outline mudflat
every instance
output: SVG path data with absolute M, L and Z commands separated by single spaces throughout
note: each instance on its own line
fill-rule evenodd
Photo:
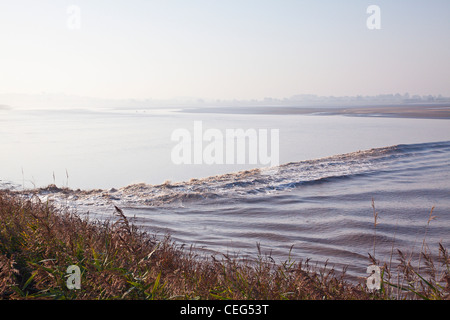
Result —
M 239 107 L 211 107 L 183 109 L 182 112 L 197 113 L 211 113 L 234 114 L 276 114 L 280 115 L 295 114 L 311 114 L 334 115 L 364 116 L 379 117 L 412 118 L 437 119 L 450 119 L 450 105 L 401 105 L 397 106 L 382 106 L 360 107 L 305 107 L 283 106 L 261 106 L 249 107 L 245 106 Z

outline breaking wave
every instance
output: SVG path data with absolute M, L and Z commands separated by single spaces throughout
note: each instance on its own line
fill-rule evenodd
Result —
M 361 151 L 312 160 L 288 163 L 277 167 L 248 170 L 181 182 L 173 183 L 169 181 L 159 185 L 139 184 L 130 185 L 119 189 L 99 190 L 72 190 L 59 188 L 52 186 L 35 190 L 41 196 L 46 197 L 50 195 L 55 196 L 59 195 L 67 199 L 94 205 L 105 204 L 111 202 L 118 202 L 122 205 L 127 206 L 137 205 L 158 206 L 174 203 L 201 201 L 205 199 L 248 197 L 254 195 L 262 195 L 289 190 L 304 186 L 351 179 L 360 176 L 368 176 L 394 170 L 401 161 L 407 162 L 422 153 L 429 155 L 435 153 L 448 152 L 450 148 L 450 142 L 430 143 L 392 146 Z M 408 168 L 413 170 L 413 165 Z

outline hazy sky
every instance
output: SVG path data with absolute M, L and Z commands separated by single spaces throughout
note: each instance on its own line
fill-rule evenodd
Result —
M 207 99 L 261 99 L 265 97 L 283 98 L 297 94 L 340 95 L 374 95 L 382 93 L 439 94 L 450 96 L 450 0 L 392 0 L 352 1 L 320 0 L 72 0 L 0 0 L 0 93 L 62 93 L 103 98 L 163 99 L 185 97 L 201 97 Z M 370 15 L 366 12 L 368 5 L 378 5 L 381 9 L 381 30 L 369 30 L 365 23 Z M 67 9 L 74 4 L 80 11 L 80 15 Z

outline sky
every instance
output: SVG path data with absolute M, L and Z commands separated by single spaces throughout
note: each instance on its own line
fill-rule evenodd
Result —
M 266 97 L 281 98 L 301 94 L 345 96 L 396 93 L 427 94 L 450 96 L 450 0 L 352 0 L 340 1 L 332 0 L 109 0 L 0 0 L 0 94 L 15 93 L 27 94 L 56 93 L 111 99 L 173 99 L 186 98 L 223 99 L 262 99 Z M 380 7 L 380 29 L 371 30 L 366 26 L 369 15 L 366 10 L 371 4 Z

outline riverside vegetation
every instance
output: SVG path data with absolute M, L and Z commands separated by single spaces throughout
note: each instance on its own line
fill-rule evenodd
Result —
M 392 262 L 381 264 L 381 290 L 371 291 L 367 288 L 365 280 L 358 284 L 346 282 L 344 269 L 339 273 L 326 265 L 321 267 L 311 265 L 310 261 L 292 261 L 289 257 L 284 263 L 276 263 L 270 256 L 261 254 L 259 245 L 257 258 L 252 260 L 226 255 L 206 257 L 200 257 L 194 249 L 178 245 L 168 236 L 161 239 L 138 228 L 116 206 L 114 218 L 107 221 L 94 221 L 46 202 L 41 202 L 37 197 L 26 199 L 10 191 L 0 191 L 0 299 L 78 299 L 83 300 L 106 299 L 202 299 L 269 300 L 292 299 L 386 300 L 397 299 L 450 299 L 450 259 L 447 249 L 439 244 L 438 254 L 432 255 L 424 242 L 419 257 L 418 266 L 401 251 L 397 251 L 397 265 L 392 268 Z M 66 284 L 66 270 L 69 265 L 77 265 L 81 271 L 81 290 L 69 290 Z M 370 264 L 379 264 L 375 257 L 369 254 Z M 378 215 L 374 207 L 375 233 Z M 434 217 L 430 214 L 429 224 Z

